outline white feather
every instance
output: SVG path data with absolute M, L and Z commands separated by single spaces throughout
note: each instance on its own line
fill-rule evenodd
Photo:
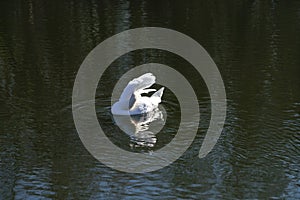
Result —
M 147 73 L 143 75 L 130 81 L 123 91 L 118 102 L 113 105 L 111 110 L 113 115 L 134 115 L 146 113 L 150 112 L 156 108 L 161 101 L 161 96 L 162 98 L 164 87 L 157 91 L 155 89 L 147 89 L 155 83 L 155 76 L 151 73 Z M 152 92 L 152 91 L 156 91 L 153 95 L 149 97 L 141 96 L 141 94 Z

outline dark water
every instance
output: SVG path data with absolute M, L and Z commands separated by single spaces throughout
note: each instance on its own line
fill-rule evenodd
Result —
M 300 199 L 300 193 L 300 2 L 296 0 L 284 1 L 122 1 L 39 1 L 33 0 L 19 1 L 0 1 L 0 199 L 200 199 Z M 200 160 L 197 155 L 206 132 L 210 116 L 210 102 L 208 93 L 203 80 L 188 71 L 190 66 L 184 61 L 173 55 L 155 50 L 139 51 L 128 54 L 114 62 L 101 81 L 104 89 L 99 86 L 97 93 L 97 100 L 99 107 L 97 113 L 107 131 L 113 130 L 115 126 L 109 114 L 109 92 L 122 74 L 134 66 L 153 61 L 167 64 L 185 72 L 192 82 L 196 82 L 201 114 L 200 127 L 195 141 L 179 160 L 167 167 L 157 171 L 143 174 L 129 174 L 108 168 L 92 157 L 80 141 L 73 122 L 71 107 L 72 88 L 77 71 L 84 58 L 94 47 L 105 39 L 121 31 L 144 26 L 155 26 L 169 28 L 185 33 L 200 43 L 214 59 L 222 75 L 226 89 L 228 101 L 227 119 L 222 135 L 214 149 L 206 158 Z M 178 104 L 167 90 L 163 103 L 172 118 L 167 122 L 168 127 L 158 137 L 158 148 L 168 143 L 174 136 L 180 114 L 177 110 Z M 151 147 L 141 148 L 137 146 L 129 149 L 130 138 L 123 136 L 118 140 L 114 136 L 114 132 L 110 132 L 111 140 L 121 147 L 133 151 L 151 151 Z

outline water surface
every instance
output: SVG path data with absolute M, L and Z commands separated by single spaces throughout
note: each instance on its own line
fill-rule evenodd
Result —
M 0 199 L 201 199 L 265 199 L 272 198 L 300 199 L 300 13 L 300 4 L 297 0 L 285 1 L 135 1 L 75 1 L 41 1 L 33 0 L 19 1 L 13 0 L 0 2 Z M 195 141 L 180 159 L 171 165 L 158 171 L 142 174 L 129 174 L 110 169 L 98 161 L 85 149 L 78 136 L 72 119 L 71 102 L 72 89 L 76 74 L 84 58 L 94 47 L 105 39 L 121 31 L 144 26 L 155 26 L 174 29 L 190 36 L 202 45 L 214 59 L 222 75 L 226 89 L 228 101 L 227 119 L 222 135 L 212 152 L 206 158 L 199 160 L 197 155 L 208 127 L 210 115 L 210 104 L 209 95 L 203 80 L 193 72 L 192 68 L 185 60 L 170 53 L 151 49 L 128 53 L 114 62 L 106 72 L 99 84 L 97 92 L 97 115 L 112 141 L 119 146 L 129 151 L 151 152 L 154 148 L 160 148 L 171 141 L 176 131 L 180 117 L 178 103 L 171 91 L 166 91 L 163 104 L 168 112 L 168 119 L 162 132 L 157 135 L 157 142 L 155 147 L 130 146 L 134 141 L 116 129 L 113 119 L 109 113 L 110 93 L 119 77 L 133 67 L 144 63 L 153 62 L 163 63 L 173 67 L 187 76 L 198 94 L 201 116 L 199 130 Z

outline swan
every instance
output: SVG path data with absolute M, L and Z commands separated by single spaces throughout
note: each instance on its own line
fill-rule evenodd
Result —
M 152 111 L 157 108 L 161 100 L 162 94 L 163 96 L 164 87 L 160 88 L 157 92 L 155 89 L 149 89 L 155 82 L 156 77 L 151 73 L 147 73 L 130 81 L 123 91 L 118 101 L 112 106 L 111 111 L 113 115 L 135 115 L 144 114 Z M 141 95 L 146 94 L 154 91 L 156 92 L 149 97 Z

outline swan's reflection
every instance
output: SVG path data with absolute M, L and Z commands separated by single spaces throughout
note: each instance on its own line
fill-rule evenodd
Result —
M 151 112 L 139 115 L 125 116 L 117 115 L 113 115 L 115 121 L 119 128 L 131 137 L 131 141 L 130 146 L 133 147 L 154 147 L 154 146 L 157 141 L 156 134 L 163 128 L 165 121 L 163 112 L 159 109 L 157 108 Z

